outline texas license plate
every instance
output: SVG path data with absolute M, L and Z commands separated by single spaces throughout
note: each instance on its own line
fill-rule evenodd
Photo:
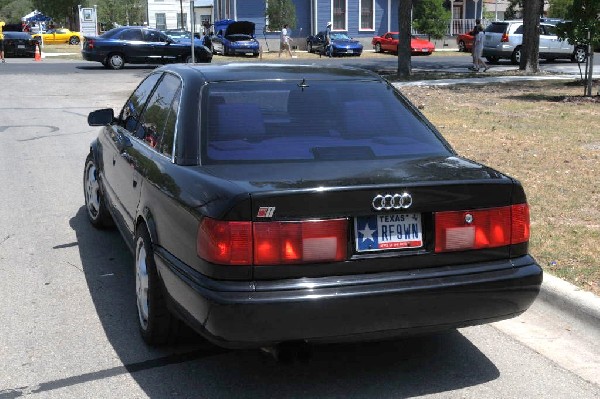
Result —
M 355 246 L 357 251 L 361 252 L 397 249 L 409 249 L 422 247 L 423 243 L 422 231 L 421 214 L 417 213 L 401 213 L 399 214 L 386 214 L 355 218 Z
M 20 44 L 16 46 L 18 47 L 16 48 L 20 49 L 24 49 L 25 47 L 25 45 Z
M 424 48 L 420 51 L 424 52 L 428 52 L 430 51 L 426 48 Z
M 353 50 L 349 50 L 351 49 L 347 50 L 348 55 L 349 54 L 352 54 L 353 52 Z

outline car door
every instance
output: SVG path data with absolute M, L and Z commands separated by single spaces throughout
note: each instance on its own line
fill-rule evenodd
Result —
M 137 88 L 126 102 L 115 124 L 110 127 L 108 132 L 101 137 L 102 153 L 102 159 L 104 167 L 104 184 L 108 191 L 117 221 L 132 234 L 134 230 L 134 219 L 141 188 L 141 180 L 138 172 L 140 161 L 139 140 L 143 138 L 143 127 L 140 122 L 140 118 L 148 100 L 153 91 L 156 84 L 160 78 L 161 73 L 153 73 L 146 78 Z
M 392 34 L 391 33 L 387 33 L 383 38 L 381 45 L 383 50 L 386 51 L 396 52 L 397 50 L 398 45 L 398 41 L 394 39 Z
M 574 45 L 569 44 L 567 40 L 563 40 L 558 37 L 557 30 L 556 26 L 552 25 L 540 25 L 545 31 L 547 36 L 551 38 L 551 52 L 555 54 L 572 54 L 574 50 Z
M 150 43 L 145 41 L 143 36 L 142 29 L 136 28 L 130 28 L 132 29 L 127 29 L 122 32 L 119 37 L 121 50 L 125 55 L 127 62 L 134 63 L 146 63 L 146 61 L 150 52 Z
M 546 29 L 544 25 L 540 25 L 539 30 L 539 52 L 540 56 L 549 54 L 559 50 L 558 49 L 557 46 L 561 46 L 558 42 L 557 37 L 550 34 Z
M 215 34 L 217 35 L 213 36 L 211 40 L 212 40 L 213 52 L 224 54 L 224 41 L 223 32 L 224 31 L 220 30 Z
M 66 29 L 59 29 L 54 32 L 54 42 L 57 43 L 66 43 L 68 40 L 69 36 Z
M 171 47 L 170 43 L 174 42 L 165 35 L 160 32 L 152 30 L 144 30 L 144 41 L 148 43 L 147 62 L 153 64 L 171 62 L 177 58 L 178 52 L 177 46 Z

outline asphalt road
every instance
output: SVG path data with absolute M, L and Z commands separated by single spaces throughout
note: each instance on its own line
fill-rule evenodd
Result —
M 28 396 L 44 398 L 188 398 L 260 398 L 264 397 L 307 398 L 391 398 L 414 397 L 439 398 L 600 398 L 600 386 L 559 359 L 588 351 L 572 336 L 568 344 L 556 349 L 546 345 L 545 351 L 525 341 L 531 330 L 518 334 L 514 325 L 540 329 L 551 320 L 556 323 L 551 332 L 555 337 L 577 327 L 573 322 L 554 319 L 554 310 L 536 306 L 532 317 L 434 335 L 386 342 L 312 347 L 312 357 L 283 365 L 256 351 L 227 351 L 207 345 L 191 332 L 185 334 L 180 343 L 158 349 L 146 347 L 137 333 L 134 295 L 133 259 L 116 231 L 97 231 L 87 223 L 82 190 L 83 163 L 98 129 L 87 126 L 86 115 L 94 109 L 108 107 L 119 109 L 135 86 L 152 68 L 134 66 L 118 72 L 76 62 L 44 61 L 38 63 L 27 60 L 10 61 L 0 67 L 0 186 L 0 399 Z

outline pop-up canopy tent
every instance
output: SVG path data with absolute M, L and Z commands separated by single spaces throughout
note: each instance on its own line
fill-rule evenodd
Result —
M 40 12 L 36 10 L 35 10 L 22 18 L 22 21 L 27 22 L 47 22 L 51 20 L 52 20 L 52 18 L 47 16 Z

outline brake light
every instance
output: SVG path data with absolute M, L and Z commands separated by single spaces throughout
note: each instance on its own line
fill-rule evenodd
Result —
M 205 217 L 199 225 L 197 241 L 197 250 L 198 256 L 213 263 L 231 265 L 253 265 L 299 264 L 313 262 L 328 262 L 341 261 L 346 258 L 347 232 L 347 219 L 319 220 L 284 222 L 249 222 L 219 221 Z
M 507 33 L 505 33 L 502 35 L 501 42 L 509 42 L 509 37 Z
M 94 48 L 94 44 L 95 44 L 93 39 L 87 39 L 86 42 L 87 42 L 87 46 L 89 49 L 93 49 Z
M 526 242 L 529 240 L 530 231 L 529 210 L 527 203 L 511 206 L 478 210 L 473 210 L 441 212 L 435 214 L 435 252 L 443 252 L 468 250 L 498 247 Z

